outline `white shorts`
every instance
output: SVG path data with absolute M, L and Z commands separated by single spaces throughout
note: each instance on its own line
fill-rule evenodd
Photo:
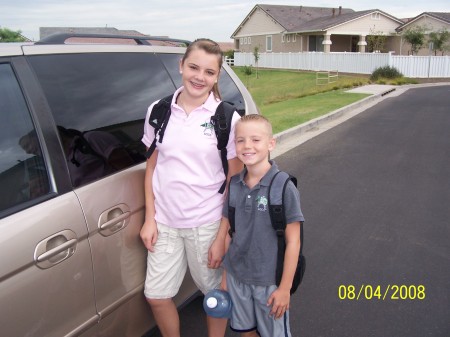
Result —
M 172 228 L 157 222 L 158 234 L 158 238 L 156 243 L 154 252 L 148 252 L 147 263 L 147 270 L 144 293 L 146 298 L 151 299 L 164 299 L 174 297 L 178 292 L 184 278 L 188 265 L 195 284 L 203 294 L 220 286 L 222 274 L 222 268 L 216 269 L 211 269 L 207 267 L 208 259 L 208 251 L 217 234 L 220 223 L 220 221 L 194 228 Z

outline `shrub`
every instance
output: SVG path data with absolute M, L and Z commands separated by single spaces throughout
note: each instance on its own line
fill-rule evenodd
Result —
M 384 67 L 380 67 L 375 69 L 372 73 L 370 79 L 372 81 L 376 81 L 380 78 L 394 79 L 396 78 L 403 77 L 403 76 L 395 67 L 385 66 Z
M 233 58 L 234 58 L 234 51 L 235 50 L 232 49 L 228 50 L 223 53 L 224 57 Z
M 244 66 L 243 68 L 243 72 L 246 76 L 250 76 L 253 72 L 252 66 L 251 65 L 249 66 Z

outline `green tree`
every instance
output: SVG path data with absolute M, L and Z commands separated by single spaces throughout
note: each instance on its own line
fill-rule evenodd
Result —
M 380 51 L 384 51 L 385 49 L 385 45 L 387 38 L 386 34 L 384 36 L 382 31 L 377 31 L 376 32 L 374 28 L 370 30 L 370 35 L 367 36 L 368 50 L 369 52 Z
M 23 42 L 27 40 L 21 35 L 21 31 L 13 31 L 7 28 L 0 28 L 0 42 Z
M 232 49 L 230 49 L 226 51 L 222 54 L 226 57 L 231 58 L 235 57 L 234 56 L 234 50 Z
M 429 40 L 433 45 L 432 49 L 433 49 L 435 56 L 437 55 L 437 51 L 440 51 L 442 55 L 444 54 L 445 50 L 449 49 L 449 45 L 448 47 L 447 42 L 449 40 L 450 36 L 450 32 L 449 32 L 444 28 L 437 32 L 431 32 L 429 35 Z
M 260 57 L 259 52 L 259 48 L 260 47 L 256 46 L 255 45 L 253 53 L 256 69 L 256 76 L 257 80 L 259 78 L 258 75 L 258 62 Z
M 425 42 L 425 34 L 426 28 L 421 26 L 416 26 L 405 30 L 402 35 L 404 40 L 411 45 L 411 53 L 416 56 L 418 52 Z

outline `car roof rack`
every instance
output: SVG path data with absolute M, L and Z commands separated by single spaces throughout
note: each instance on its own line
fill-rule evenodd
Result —
M 150 41 L 154 41 L 167 42 L 175 44 L 184 44 L 187 48 L 191 43 L 191 41 L 179 39 L 175 39 L 166 37 L 158 36 L 150 36 L 144 35 L 140 36 L 128 35 L 97 34 L 67 33 L 57 33 L 44 38 L 34 43 L 40 45 L 61 44 L 65 44 L 66 40 L 73 38 L 88 38 L 119 39 L 124 39 L 133 40 L 139 45 L 153 45 Z

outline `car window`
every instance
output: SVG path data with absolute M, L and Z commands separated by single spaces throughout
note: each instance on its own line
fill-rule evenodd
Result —
M 223 100 L 233 104 L 241 116 L 245 114 L 245 102 L 243 97 L 241 93 L 235 83 L 223 67 L 220 74 L 219 83 L 219 89 Z M 160 56 L 162 61 L 170 74 L 175 85 L 177 87 L 181 86 L 182 84 L 181 76 L 179 72 L 179 63 L 183 55 L 175 54 L 161 54 Z
M 62 145 L 65 152 L 72 184 L 76 187 L 103 177 L 114 172 L 144 161 L 145 146 L 141 142 L 144 120 L 148 107 L 152 102 L 173 92 L 175 87 L 162 63 L 154 54 L 144 53 L 93 53 L 87 54 L 44 55 L 30 57 L 30 61 L 44 90 L 58 129 Z
M 227 101 L 233 105 L 238 113 L 242 116 L 245 114 L 245 102 L 243 97 L 241 93 L 235 83 L 231 78 L 227 72 L 222 69 L 219 81 L 219 88 L 223 101 Z
M 0 64 L 0 186 L 1 190 L 0 197 L 0 213 L 12 207 L 29 201 L 48 193 L 50 189 L 48 176 L 38 137 L 22 93 L 10 64 Z
M 165 67 L 169 73 L 173 81 L 176 88 L 179 88 L 182 84 L 182 80 L 179 67 L 179 64 L 183 56 L 182 54 L 160 54 L 159 56 Z

